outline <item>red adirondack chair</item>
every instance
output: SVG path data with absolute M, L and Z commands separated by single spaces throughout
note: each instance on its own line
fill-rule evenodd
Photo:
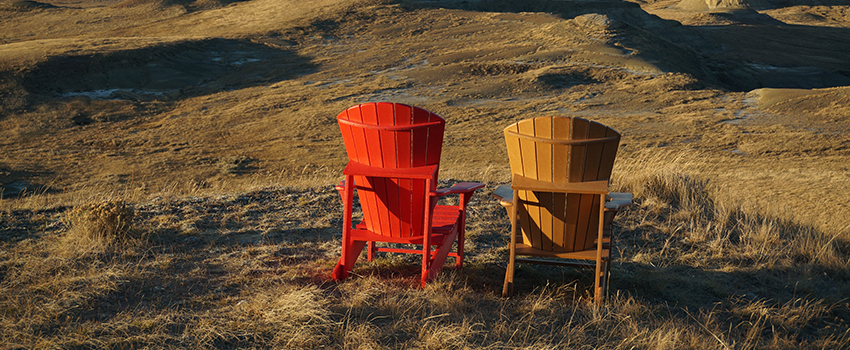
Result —
M 345 180 L 337 186 L 344 205 L 342 249 L 341 257 L 332 274 L 333 280 L 341 280 L 347 277 L 363 249 L 368 244 L 367 258 L 371 262 L 375 253 L 375 242 L 387 242 L 420 245 L 421 249 L 379 247 L 376 251 L 422 254 L 422 270 L 421 283 L 423 287 L 439 273 L 448 256 L 456 257 L 456 267 L 462 267 L 466 206 L 475 190 L 485 185 L 480 183 L 463 182 L 446 189 L 436 189 L 445 122 L 444 118 L 420 108 L 396 103 L 380 102 L 357 105 L 349 108 L 337 116 L 349 160 L 344 172 Z M 363 213 L 363 221 L 352 228 L 353 201 L 355 187 Z M 459 197 L 457 205 L 436 205 L 439 197 L 457 193 Z M 456 240 L 458 245 L 455 251 L 450 251 Z

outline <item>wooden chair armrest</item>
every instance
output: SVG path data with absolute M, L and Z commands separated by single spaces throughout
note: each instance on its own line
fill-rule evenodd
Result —
M 630 193 L 614 192 L 610 192 L 607 197 L 608 200 L 606 201 L 605 206 L 606 210 L 618 210 L 624 207 L 632 204 L 633 195 Z
M 513 205 L 513 195 L 514 191 L 511 189 L 511 185 L 500 185 L 490 194 L 494 197 L 500 200 L 500 204 L 503 206 L 508 207 Z
M 631 193 L 615 192 L 608 192 L 607 199 L 605 206 L 606 209 L 611 209 L 618 210 L 624 207 L 632 204 L 633 196 Z M 500 204 L 507 207 L 513 205 L 513 193 L 512 185 L 506 185 L 499 185 L 491 194 L 494 197 L 500 200 Z
M 437 165 L 417 167 L 407 168 L 400 168 L 392 169 L 388 168 L 376 167 L 352 161 L 350 161 L 342 173 L 345 175 L 355 175 L 394 178 L 427 179 L 434 178 L 437 169 Z
M 608 181 L 606 180 L 567 183 L 560 183 L 531 179 L 514 173 L 511 188 L 517 190 L 526 190 L 546 192 L 567 193 L 594 194 L 608 194 Z

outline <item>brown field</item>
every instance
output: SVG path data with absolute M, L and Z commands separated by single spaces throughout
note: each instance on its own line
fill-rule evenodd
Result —
M 49 0 L 0 2 L 0 348 L 364 348 L 843 349 L 850 348 L 850 52 L 850 5 L 838 0 L 722 0 L 716 9 L 704 1 L 406 0 Z M 457 181 L 487 182 L 471 203 L 465 269 L 445 269 L 437 282 L 416 289 L 416 257 L 389 255 L 358 265 L 352 278 L 338 284 L 328 278 L 340 250 L 341 207 L 333 187 L 347 159 L 334 116 L 351 105 L 369 101 L 392 101 L 421 106 L 447 118 L 441 173 L 445 185 Z M 521 265 L 514 298 L 500 297 L 509 220 L 488 192 L 510 179 L 501 129 L 519 119 L 548 115 L 580 116 L 609 125 L 623 134 L 612 187 L 635 194 L 635 204 L 617 218 L 615 259 L 607 304 L 598 307 L 591 302 L 592 277 L 589 271 Z

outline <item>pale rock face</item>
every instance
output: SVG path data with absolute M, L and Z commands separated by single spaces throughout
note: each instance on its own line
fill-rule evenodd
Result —
M 705 0 L 706 5 L 708 9 L 725 8 L 744 8 L 749 7 L 740 0 Z
M 750 9 L 754 9 L 771 8 L 770 4 L 766 1 L 760 0 L 681 0 L 675 7 L 683 10 L 702 11 L 720 11 L 727 10 Z

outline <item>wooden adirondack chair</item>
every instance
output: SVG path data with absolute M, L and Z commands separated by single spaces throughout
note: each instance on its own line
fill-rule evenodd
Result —
M 374 258 L 375 242 L 385 242 L 421 245 L 420 249 L 381 247 L 376 251 L 422 254 L 422 270 L 421 283 L 423 287 L 440 272 L 448 256 L 456 257 L 456 267 L 462 267 L 466 206 L 475 190 L 484 186 L 480 183 L 463 182 L 446 189 L 436 189 L 445 122 L 444 118 L 420 108 L 396 103 L 379 102 L 356 105 L 340 113 L 337 117 L 349 159 L 344 172 L 345 180 L 337 186 L 344 205 L 342 255 L 332 274 L 334 280 L 346 279 L 367 242 L 369 247 L 367 255 L 369 262 Z M 353 200 L 356 187 L 364 218 L 356 227 L 352 228 Z M 436 205 L 439 197 L 458 193 L 458 205 Z M 450 252 L 456 240 L 457 249 Z
M 631 193 L 609 193 L 608 185 L 621 134 L 604 125 L 579 118 L 557 117 L 541 117 L 519 121 L 504 129 L 512 176 L 512 184 L 500 186 L 493 194 L 507 210 L 512 226 L 509 259 L 503 291 L 504 296 L 512 295 L 516 262 L 558 265 L 595 267 L 595 302 L 600 303 L 606 291 L 610 266 L 613 218 L 620 208 L 631 203 Z M 516 256 L 531 256 L 561 259 L 520 259 Z

